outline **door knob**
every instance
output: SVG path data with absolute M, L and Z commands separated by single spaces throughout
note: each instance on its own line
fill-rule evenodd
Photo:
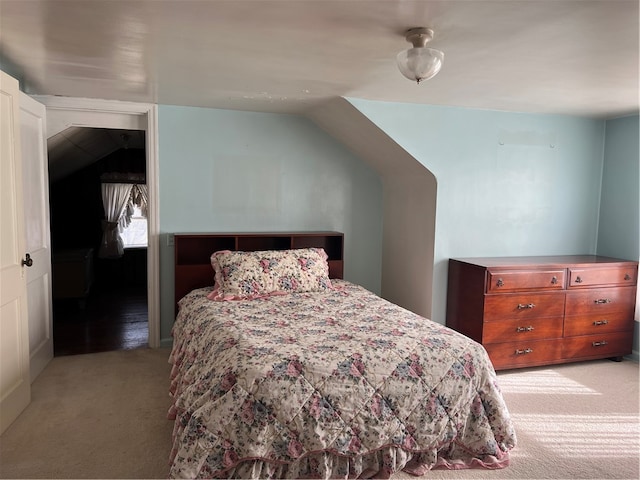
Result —
M 33 264 L 33 259 L 31 258 L 29 253 L 28 252 L 25 256 L 25 259 L 21 260 L 21 265 L 24 266 L 31 267 Z

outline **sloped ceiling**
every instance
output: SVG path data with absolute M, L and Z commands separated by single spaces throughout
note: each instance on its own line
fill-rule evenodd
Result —
M 402 102 L 531 113 L 546 113 L 608 118 L 639 112 L 639 0 L 197 0 L 63 0 L 0 0 L 0 58 L 3 67 L 20 80 L 27 94 L 56 95 L 176 105 L 301 114 L 339 96 L 389 102 Z M 445 52 L 444 65 L 437 77 L 418 85 L 401 76 L 395 61 L 397 53 L 411 46 L 404 40 L 407 28 L 428 26 L 435 31 L 431 46 Z
M 143 131 L 92 128 L 80 127 L 71 127 L 47 139 L 49 163 L 49 174 L 50 182 L 56 182 L 77 171 L 88 166 L 93 163 L 122 148 L 128 148 L 145 149 L 145 136 Z

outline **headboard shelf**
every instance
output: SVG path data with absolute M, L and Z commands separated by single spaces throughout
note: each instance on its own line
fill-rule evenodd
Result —
M 242 251 L 280 250 L 291 249 L 292 239 L 290 236 L 282 235 L 268 236 L 240 236 L 236 237 L 237 242 L 235 250 Z
M 299 248 L 323 248 L 328 256 L 329 274 L 330 278 L 343 278 L 343 262 L 344 234 L 339 232 L 272 232 L 268 233 L 176 233 L 174 237 L 175 259 L 175 304 L 185 295 L 194 289 L 213 285 L 214 273 L 210 263 L 211 254 L 220 250 L 242 251 L 283 250 Z

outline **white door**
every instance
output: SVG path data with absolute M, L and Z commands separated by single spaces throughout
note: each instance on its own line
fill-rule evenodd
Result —
M 32 260 L 32 266 L 26 269 L 28 309 L 30 372 L 31 383 L 53 358 L 53 345 L 51 255 L 50 240 L 48 166 L 46 136 L 46 107 L 25 94 L 21 92 L 20 97 L 21 148 L 24 196 L 25 248 Z
M 25 253 L 23 214 L 23 190 L 21 164 L 20 119 L 20 92 L 17 80 L 0 71 L 0 281 L 0 434 L 4 431 L 30 402 L 29 340 L 25 268 L 22 263 Z

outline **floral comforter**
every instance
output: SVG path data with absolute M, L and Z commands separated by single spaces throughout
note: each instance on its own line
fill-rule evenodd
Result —
M 334 280 L 337 289 L 322 293 L 299 293 L 244 301 L 214 302 L 205 298 L 212 288 L 194 290 L 179 302 L 179 313 L 173 328 L 174 344 L 170 358 L 172 406 L 168 416 L 175 420 L 170 476 L 176 478 L 322 478 L 387 477 L 399 469 L 419 476 L 432 468 L 505 467 L 509 462 L 509 451 L 516 443 L 514 428 L 498 386 L 492 364 L 481 345 L 456 332 L 388 302 L 361 287 L 345 281 Z

